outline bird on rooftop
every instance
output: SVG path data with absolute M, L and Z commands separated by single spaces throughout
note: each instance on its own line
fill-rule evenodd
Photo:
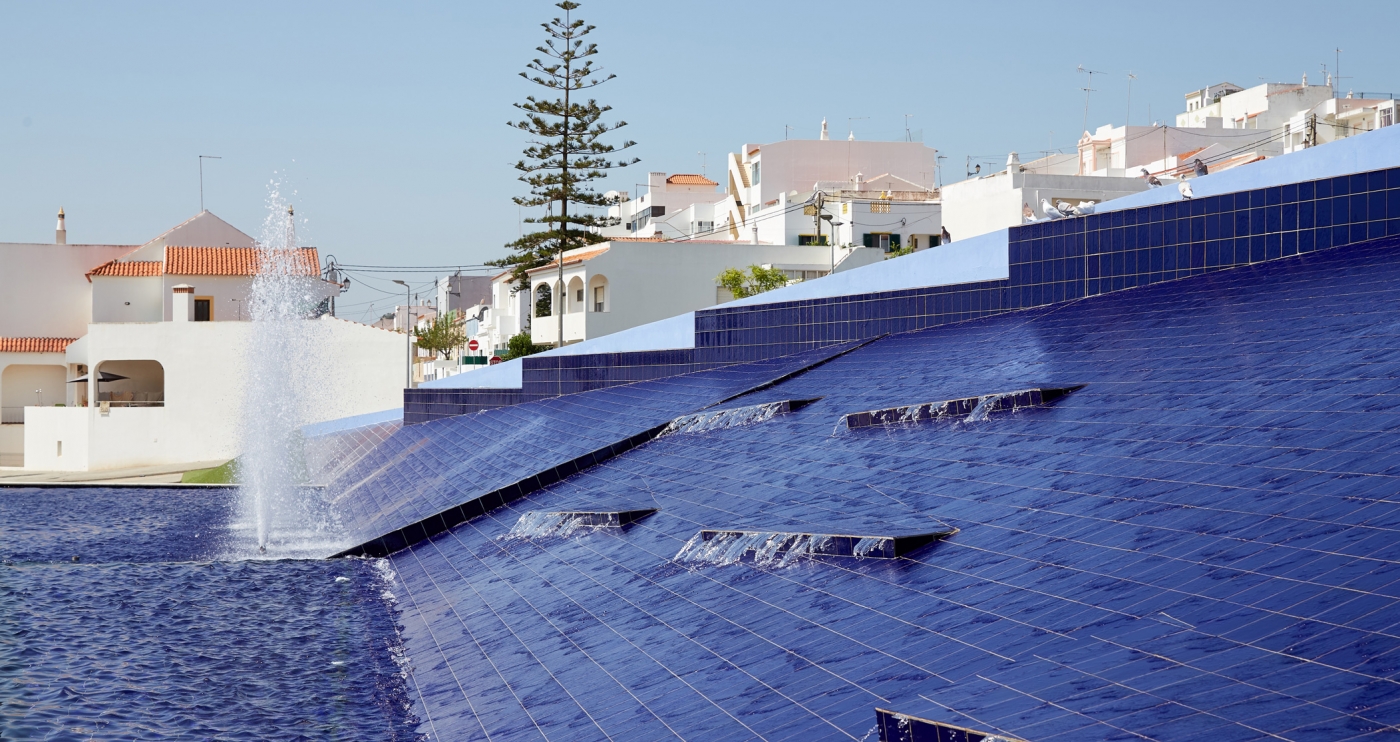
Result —
M 1066 215 L 1049 202 L 1048 199 L 1041 199 L 1041 207 L 1043 212 L 1047 218 L 1054 219 L 1062 218 Z
M 1194 197 L 1190 183 L 1187 181 L 1180 181 L 1178 184 L 1178 189 L 1183 198 L 1188 200 Z
M 1162 184 L 1160 180 L 1155 176 L 1150 174 L 1145 168 L 1141 168 L 1141 177 L 1146 180 L 1150 187 L 1160 187 Z
M 1055 205 L 1058 210 L 1067 215 L 1071 214 L 1072 205 L 1068 202 L 1064 201 L 1057 201 Z
M 1193 161 L 1194 172 L 1197 177 L 1204 176 L 1208 174 L 1207 166 L 1198 158 Z
M 1091 201 L 1082 201 L 1071 208 L 1072 213 L 1077 216 L 1085 216 L 1093 213 L 1095 208 L 1095 203 Z
M 1027 203 L 1023 202 L 1023 208 L 1022 213 L 1024 220 L 1028 223 L 1036 221 L 1036 218 L 1033 210 Z

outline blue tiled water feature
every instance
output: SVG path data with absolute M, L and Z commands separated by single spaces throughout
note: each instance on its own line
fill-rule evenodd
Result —
M 1400 243 L 1384 238 L 879 339 L 779 383 L 724 403 L 735 408 L 793 399 L 821 399 L 760 423 L 658 437 L 392 554 L 402 587 L 404 640 L 414 666 L 413 711 L 433 739 L 875 739 L 879 709 L 995 739 L 1338 740 L 1380 737 L 1400 723 L 1400 478 Z M 358 478 L 394 507 L 459 500 L 497 469 L 522 470 L 570 455 L 566 430 L 598 446 L 725 392 L 684 395 L 653 381 L 407 427 L 400 442 L 361 459 Z M 957 532 L 894 560 L 816 554 L 784 563 L 676 563 L 680 548 L 701 530 L 814 534 L 933 533 Z M 1053 403 L 1005 411 L 976 421 L 961 417 L 850 429 L 837 424 L 850 413 L 1029 389 L 1079 387 Z M 627 529 L 590 529 L 556 539 L 503 539 L 525 512 L 598 509 L 658 509 Z M 478 454 L 470 432 L 489 423 L 498 434 L 529 428 L 511 447 Z

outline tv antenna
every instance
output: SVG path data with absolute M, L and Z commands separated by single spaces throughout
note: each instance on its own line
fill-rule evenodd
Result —
M 1133 80 L 1137 79 L 1136 75 L 1130 72 L 1127 74 L 1128 82 L 1127 109 L 1127 117 L 1125 120 L 1125 136 L 1127 127 L 1130 123 L 1131 115 L 1131 88 Z
M 913 114 L 904 114 L 904 119 L 906 138 L 906 142 L 912 142 L 911 134 L 909 127 L 909 118 L 913 117 Z
M 1087 132 L 1087 119 L 1089 104 L 1089 100 L 1090 94 L 1095 91 L 1092 88 L 1092 77 L 1096 74 L 1106 74 L 1102 72 L 1088 69 L 1082 65 L 1077 66 L 1077 72 L 1089 75 L 1089 83 L 1083 89 L 1086 93 L 1084 120 L 1082 131 Z
M 201 214 L 204 210 L 204 193 L 203 184 L 202 165 L 204 159 L 222 159 L 221 156 L 215 156 L 199 155 L 200 200 L 200 208 Z
M 703 152 L 697 152 L 697 155 L 702 158 L 702 177 L 707 177 L 707 153 Z

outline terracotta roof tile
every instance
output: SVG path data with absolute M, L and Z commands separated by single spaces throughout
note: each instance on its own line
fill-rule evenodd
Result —
M 94 275 L 101 276 L 136 277 L 149 277 L 162 275 L 162 268 L 163 264 L 159 261 L 132 261 L 120 262 L 114 259 L 96 268 L 86 274 L 89 278 Z
M 0 352 L 27 353 L 62 353 L 70 343 L 74 342 L 76 338 L 50 338 L 40 337 L 8 338 L 0 337 Z
M 701 175 L 691 174 L 673 174 L 666 179 L 667 184 L 684 185 L 717 186 L 717 183 Z
M 609 241 L 614 242 L 663 242 L 667 241 L 667 238 L 660 236 L 652 236 L 650 237 L 618 237 L 610 238 Z
M 250 276 L 257 274 L 258 253 L 256 248 L 204 247 L 188 247 L 166 246 L 164 273 L 170 275 Z M 297 248 L 292 272 L 297 275 L 316 276 L 320 274 L 319 258 L 316 248 Z
M 608 248 L 602 248 L 564 257 L 564 265 L 569 265 L 585 261 L 607 252 Z M 557 259 L 544 265 L 529 269 L 526 273 L 534 273 L 552 267 L 557 268 L 559 264 Z

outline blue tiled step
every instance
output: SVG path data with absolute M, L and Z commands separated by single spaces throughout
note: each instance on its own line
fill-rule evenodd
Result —
M 622 528 L 657 512 L 657 508 L 605 511 L 598 510 L 588 511 L 562 510 L 558 511 L 530 511 L 523 514 L 505 538 L 512 539 L 525 539 L 567 537 L 582 529 L 609 528 Z
M 784 565 L 802 557 L 825 556 L 884 559 L 896 559 L 938 540 L 956 534 L 958 529 L 950 527 L 942 531 L 893 535 L 852 535 L 750 530 L 702 530 L 683 545 L 674 561 L 721 565 L 744 561 L 765 565 Z
M 1036 388 L 950 400 L 846 414 L 841 420 L 848 429 L 923 422 L 939 419 L 949 419 L 960 418 L 972 421 L 984 419 L 987 415 L 1051 403 L 1085 386 L 1081 384 L 1066 387 Z
M 876 714 L 880 742 L 1024 742 L 1020 739 L 994 733 L 976 730 L 898 713 L 893 711 L 877 708 Z

